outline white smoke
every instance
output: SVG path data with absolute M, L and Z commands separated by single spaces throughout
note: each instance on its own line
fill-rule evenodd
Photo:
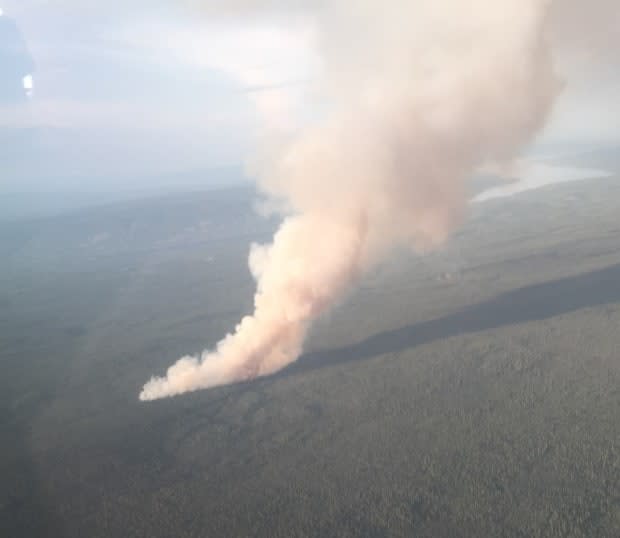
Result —
M 318 30 L 324 73 L 323 88 L 330 101 L 329 115 L 318 125 L 309 127 L 281 147 L 261 172 L 260 184 L 267 194 L 285 201 L 290 212 L 269 246 L 252 245 L 249 264 L 257 283 L 254 314 L 247 317 L 212 351 L 204 351 L 200 357 L 185 357 L 169 368 L 165 377 L 151 379 L 141 391 L 140 400 L 151 400 L 270 374 L 293 362 L 300 355 L 308 326 L 337 300 L 363 273 L 397 247 L 408 245 L 421 251 L 440 245 L 459 221 L 466 207 L 465 181 L 480 165 L 509 162 L 542 127 L 562 86 L 554 72 L 548 34 L 549 0 L 427 0 L 415 1 L 337 0 L 310 5 Z M 246 2 L 250 9 L 258 9 L 260 2 Z

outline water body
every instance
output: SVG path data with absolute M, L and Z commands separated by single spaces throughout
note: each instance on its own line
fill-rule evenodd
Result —
M 503 185 L 490 188 L 483 191 L 471 199 L 471 203 L 483 202 L 494 199 L 508 197 L 521 193 L 555 184 L 593 179 L 603 178 L 611 176 L 611 172 L 599 169 L 583 168 L 551 165 L 539 162 L 528 162 L 519 164 L 518 180 Z

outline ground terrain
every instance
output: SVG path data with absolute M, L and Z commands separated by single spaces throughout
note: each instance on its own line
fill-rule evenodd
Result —
M 250 241 L 267 241 L 276 223 L 252 215 L 253 192 L 244 188 L 117 203 L 52 217 L 6 222 L 0 225 L 0 422 L 0 537 L 308 537 L 312 536 L 521 537 L 620 537 L 620 174 L 610 178 L 560 185 L 476 206 L 444 249 L 424 256 L 401 252 L 379 267 L 313 328 L 306 353 L 297 364 L 270 378 L 147 404 L 138 402 L 138 391 L 151 374 L 161 374 L 177 357 L 215 344 L 251 307 L 253 288 L 245 260 Z

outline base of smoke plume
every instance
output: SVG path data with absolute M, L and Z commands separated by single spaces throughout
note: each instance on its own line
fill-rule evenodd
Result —
M 553 166 L 540 163 L 529 163 L 522 168 L 522 174 L 519 181 L 503 186 L 488 189 L 471 199 L 471 203 L 481 203 L 498 198 L 509 197 L 529 191 L 560 183 L 579 181 L 595 178 L 607 177 L 612 174 L 604 170 Z M 191 392 L 248 381 L 262 376 L 262 374 L 253 374 L 240 376 L 238 372 L 224 378 L 220 376 L 209 376 L 207 371 L 209 366 L 208 362 L 218 360 L 206 353 L 201 356 L 187 356 L 180 359 L 168 370 L 169 375 L 171 370 L 177 372 L 184 369 L 190 374 L 202 369 L 204 375 L 203 382 L 198 386 L 193 386 L 180 390 L 171 390 L 166 377 L 152 377 L 144 386 L 139 396 L 140 401 L 147 402 L 176 396 L 184 393 Z

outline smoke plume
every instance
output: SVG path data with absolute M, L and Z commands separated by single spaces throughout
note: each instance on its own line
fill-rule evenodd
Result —
M 254 314 L 245 318 L 213 350 L 196 357 L 184 357 L 169 368 L 164 378 L 152 378 L 141 391 L 140 400 L 151 400 L 271 374 L 294 362 L 301 352 L 308 327 L 369 269 L 397 247 L 408 246 L 421 251 L 439 246 L 459 222 L 466 207 L 465 182 L 480 165 L 509 162 L 543 126 L 561 86 L 553 68 L 548 31 L 549 0 L 424 0 L 420 1 L 336 0 L 310 5 L 318 31 L 323 70 L 322 88 L 329 101 L 329 111 L 323 120 L 303 130 L 278 149 L 261 172 L 260 185 L 267 194 L 286 203 L 288 214 L 270 245 L 253 245 L 249 257 L 250 269 L 257 283 Z M 247 2 L 248 9 L 258 9 L 261 2 Z

